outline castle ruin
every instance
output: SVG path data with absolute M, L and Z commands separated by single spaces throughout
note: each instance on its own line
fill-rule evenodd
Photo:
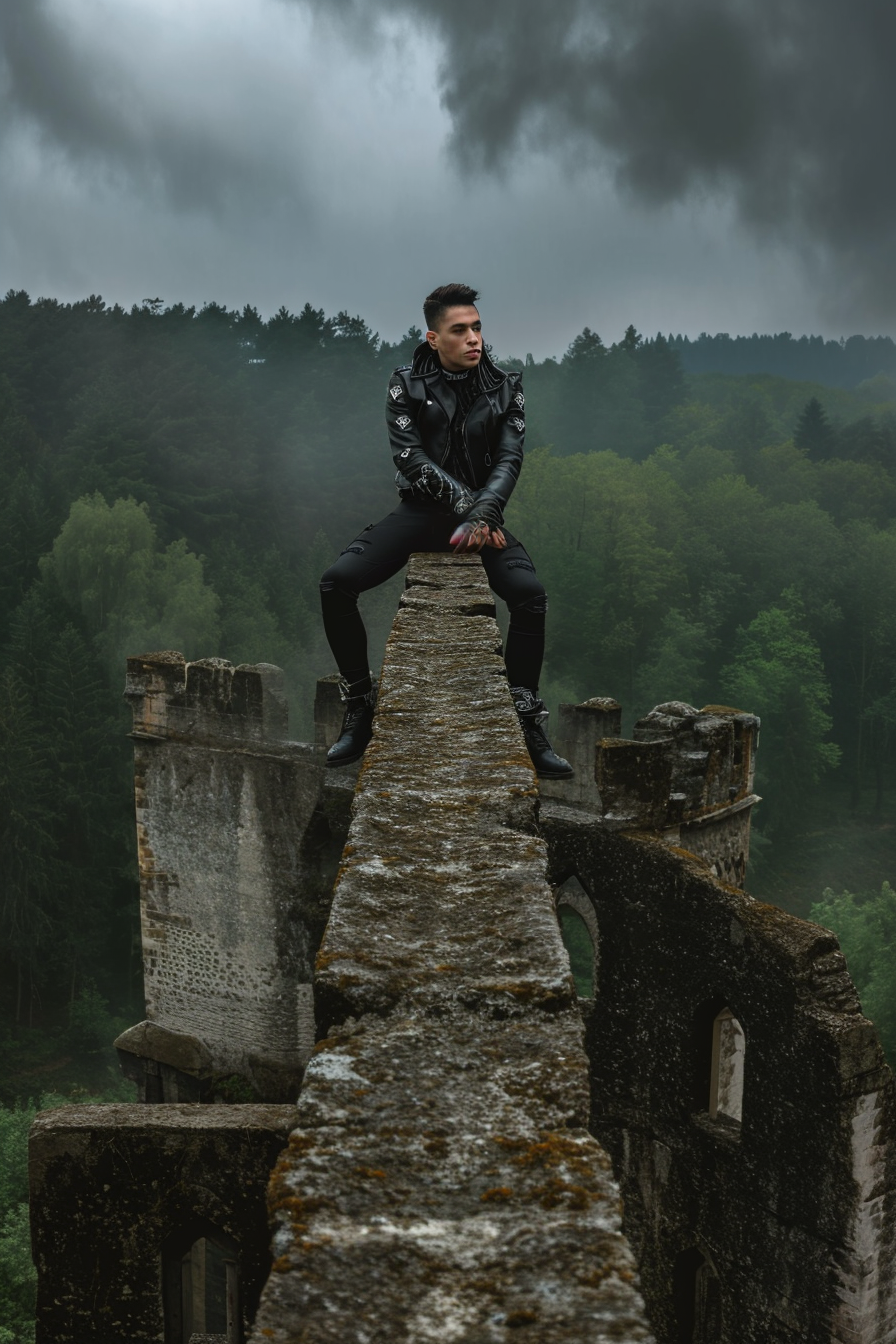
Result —
M 39 1115 L 31 1138 L 32 1238 L 39 1275 L 37 1344 L 218 1341 L 287 1344 L 491 1343 L 519 1337 L 540 1343 L 891 1344 L 896 1340 L 896 1093 L 872 1024 L 865 1019 L 833 934 L 754 900 L 744 892 L 758 720 L 730 708 L 662 704 L 621 739 L 619 705 L 605 698 L 562 708 L 555 742 L 577 769 L 571 783 L 536 782 L 506 689 L 494 610 L 478 557 L 415 556 L 386 651 L 374 737 L 360 770 L 325 772 L 322 752 L 339 723 L 335 679 L 319 682 L 314 745 L 289 742 L 280 671 L 160 654 L 130 659 L 147 1018 L 116 1041 L 123 1069 L 140 1090 L 137 1104 L 69 1107 Z M 573 980 L 559 921 L 588 953 Z M 428 684 L 439 647 L 439 694 Z

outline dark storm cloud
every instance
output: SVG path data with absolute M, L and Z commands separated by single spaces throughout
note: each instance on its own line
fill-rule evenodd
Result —
M 353 24 L 369 25 L 371 13 L 427 29 L 441 43 L 440 92 L 453 120 L 452 150 L 466 168 L 499 170 L 530 149 L 552 150 L 572 168 L 611 165 L 621 188 L 653 207 L 710 193 L 734 202 L 739 218 L 762 236 L 784 239 L 807 256 L 830 263 L 827 274 L 881 316 L 896 311 L 896 177 L 892 170 L 896 123 L 896 6 L 885 0 L 658 0 L 468 0 L 309 0 L 319 10 Z
M 56 11 L 44 0 L 16 0 L 0 7 L 0 115 L 7 130 L 23 122 L 35 128 L 44 143 L 79 166 L 92 165 L 114 180 L 129 180 L 160 191 L 176 209 L 217 208 L 247 192 L 261 189 L 272 174 L 263 143 L 242 151 L 228 139 L 223 127 L 184 117 L 150 75 L 140 87 L 94 45 L 77 40 L 66 23 L 65 11 Z M 139 28 L 134 33 L 134 44 L 140 43 Z

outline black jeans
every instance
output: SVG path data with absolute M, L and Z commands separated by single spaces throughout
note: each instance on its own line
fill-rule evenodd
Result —
M 362 682 L 368 673 L 366 632 L 357 607 L 358 595 L 386 581 L 402 569 L 413 552 L 450 552 L 449 538 L 458 525 L 458 519 L 427 503 L 402 502 L 386 518 L 365 528 L 323 575 L 320 584 L 324 628 L 340 673 L 350 683 Z M 491 589 L 508 605 L 510 624 L 504 653 L 510 686 L 526 686 L 537 693 L 544 648 L 544 632 L 547 597 L 524 546 L 504 528 L 507 546 L 503 551 L 487 546 L 480 554 Z

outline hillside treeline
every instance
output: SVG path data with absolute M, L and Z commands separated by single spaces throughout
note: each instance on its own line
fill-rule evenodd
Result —
M 728 374 L 747 374 L 766 373 L 790 379 L 807 380 L 838 387 L 854 387 L 877 376 L 896 377 L 896 345 L 890 337 L 866 337 L 857 335 L 838 340 L 809 336 L 794 337 L 790 332 L 771 335 L 731 336 L 724 332 L 711 336 L 705 333 L 694 339 L 679 335 L 669 337 L 669 345 L 680 355 L 684 369 L 689 373 L 718 372 Z
M 0 549 L 0 940 L 7 1021 L 39 1020 L 95 982 L 119 1007 L 139 991 L 130 763 L 122 696 L 125 654 L 174 646 L 188 655 L 279 662 L 289 674 L 295 736 L 309 733 L 314 679 L 332 669 L 316 615 L 318 574 L 358 530 L 393 506 L 392 468 L 381 418 L 386 379 L 421 337 L 416 329 L 391 346 L 358 317 L 312 309 L 273 315 L 147 302 L 126 312 L 95 297 L 70 306 L 11 292 L 0 305 Z M 545 689 L 551 701 L 615 694 L 631 717 L 666 699 L 734 704 L 762 715 L 760 831 L 753 888 L 805 913 L 824 887 L 877 890 L 893 873 L 893 841 L 883 828 L 892 799 L 896 732 L 896 428 L 893 384 L 880 378 L 851 391 L 771 377 L 688 376 L 667 340 L 644 340 L 631 328 L 612 344 L 585 329 L 560 359 L 506 359 L 523 368 L 529 418 L 528 461 L 507 520 L 529 546 L 551 597 Z M 395 583 L 366 599 L 379 646 L 395 608 Z

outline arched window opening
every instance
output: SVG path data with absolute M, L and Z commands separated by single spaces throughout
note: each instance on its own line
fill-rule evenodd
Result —
M 720 1281 L 709 1259 L 696 1248 L 691 1248 L 677 1256 L 673 1274 L 673 1292 L 679 1344 L 717 1344 L 721 1338 L 722 1322 Z
M 562 938 L 568 954 L 578 997 L 589 999 L 594 997 L 594 949 L 587 926 L 579 913 L 566 904 L 559 904 L 558 909 Z
M 239 1344 L 242 1339 L 238 1248 L 233 1239 L 216 1229 L 195 1229 L 170 1239 L 163 1255 L 163 1285 L 166 1331 L 166 1344 L 188 1344 L 193 1335 L 222 1337 L 230 1344 Z
M 709 1099 L 708 1108 L 709 1118 L 715 1120 L 722 1116 L 740 1123 L 742 1118 L 745 1050 L 745 1036 L 740 1023 L 728 1008 L 724 1007 L 713 1020 Z
M 718 997 L 702 1004 L 695 1012 L 692 1031 L 692 1088 L 691 1109 L 710 1120 L 726 1124 L 731 1135 L 742 1120 L 746 1049 L 746 1036 L 743 1028 L 724 998 Z
M 593 904 L 578 880 L 573 876 L 561 885 L 555 893 L 558 920 L 562 939 L 568 954 L 578 996 L 583 999 L 593 999 L 597 992 L 598 950 L 598 929 Z

